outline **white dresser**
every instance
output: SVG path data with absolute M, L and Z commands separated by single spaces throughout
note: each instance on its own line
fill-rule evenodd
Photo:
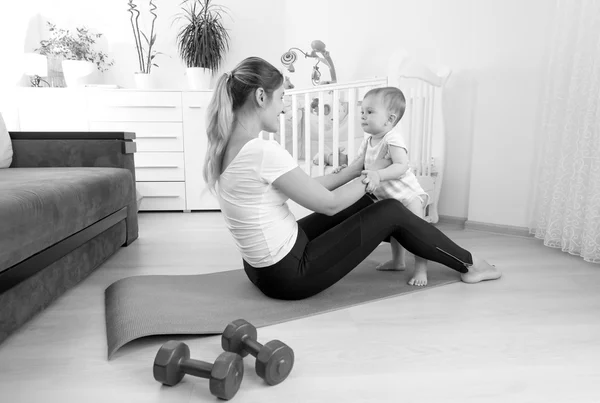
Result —
M 206 151 L 205 117 L 207 105 L 212 95 L 211 91 L 148 91 L 121 89 L 110 89 L 24 88 L 19 91 L 18 103 L 20 131 L 127 131 L 136 133 L 137 152 L 135 153 L 136 187 L 143 197 L 140 210 L 168 210 L 183 211 L 219 209 L 217 201 L 205 186 L 202 176 L 202 167 Z

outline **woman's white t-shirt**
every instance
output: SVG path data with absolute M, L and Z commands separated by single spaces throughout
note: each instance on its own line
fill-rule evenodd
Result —
M 216 188 L 219 204 L 227 226 L 232 234 L 243 259 L 252 266 L 257 268 L 269 266 L 276 263 L 288 254 L 296 242 L 298 228 L 296 219 L 289 209 L 287 203 L 288 197 L 272 185 L 275 180 L 298 166 L 290 154 L 276 141 L 256 138 L 246 143 L 219 177 Z

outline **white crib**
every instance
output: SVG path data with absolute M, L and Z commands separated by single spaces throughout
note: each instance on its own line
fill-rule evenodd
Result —
M 340 164 L 340 158 L 346 157 L 352 161 L 365 135 L 360 127 L 360 107 L 363 96 L 373 87 L 395 86 L 403 90 L 407 103 L 405 114 L 399 123 L 408 148 L 408 153 L 411 166 L 421 185 L 430 197 L 424 215 L 426 220 L 433 223 L 438 221 L 438 205 L 443 176 L 445 140 L 443 107 L 442 98 L 445 85 L 451 72 L 449 68 L 443 68 L 436 72 L 412 59 L 403 53 L 398 53 L 390 63 L 388 77 L 345 83 L 330 84 L 304 89 L 285 90 L 286 113 L 280 116 L 280 130 L 276 133 L 262 133 L 263 136 L 277 141 L 284 146 L 309 175 L 318 176 L 328 173 Z M 325 164 L 326 153 L 333 153 L 331 165 Z M 341 148 L 343 152 L 332 152 Z

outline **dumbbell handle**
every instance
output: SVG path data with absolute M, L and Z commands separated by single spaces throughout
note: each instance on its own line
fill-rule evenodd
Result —
M 260 351 L 263 347 L 264 346 L 257 341 L 246 335 L 242 340 L 243 345 L 245 350 L 249 352 L 252 355 L 256 357 Z
M 186 374 L 207 379 L 210 379 L 213 366 L 213 364 L 206 362 L 198 360 L 192 359 L 182 359 L 179 363 L 180 369 Z

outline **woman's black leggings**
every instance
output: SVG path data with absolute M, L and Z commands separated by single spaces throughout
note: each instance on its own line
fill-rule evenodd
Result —
M 244 262 L 244 269 L 250 280 L 266 295 L 273 298 L 287 300 L 297 300 L 307 298 L 319 293 L 336 283 L 356 267 L 383 241 L 389 241 L 390 236 L 394 237 L 406 250 L 425 259 L 438 262 L 465 274 L 472 263 L 472 254 L 457 245 L 434 226 L 412 213 L 397 200 L 391 199 L 375 202 L 366 195 L 355 204 L 333 216 L 314 213 L 298 220 L 298 236 L 294 247 L 282 260 L 268 267 L 255 268 Z

